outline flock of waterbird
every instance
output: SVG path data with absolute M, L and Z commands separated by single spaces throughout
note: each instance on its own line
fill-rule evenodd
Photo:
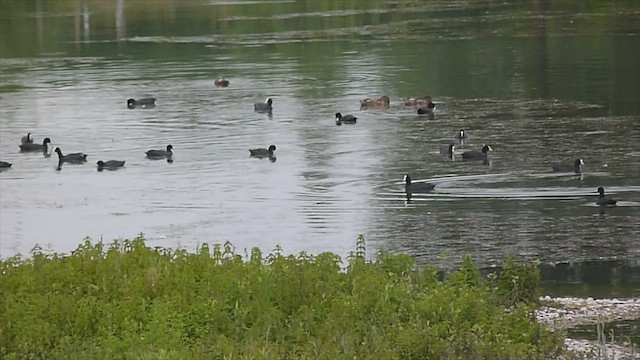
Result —
M 419 115 L 426 115 L 432 120 L 436 114 L 436 106 L 429 96 L 402 99 L 404 105 L 415 107 Z M 26 136 L 21 137 L 20 152 L 43 152 L 45 156 L 49 156 L 49 146 L 52 140 L 48 137 L 44 138 L 42 144 L 35 143 L 29 132 Z M 431 183 L 423 182 L 412 183 L 410 175 L 406 174 L 403 180 L 405 184 L 405 193 L 409 199 L 413 193 L 427 193 L 433 191 L 436 185 Z M 63 163 L 79 164 L 86 163 L 88 154 L 76 153 L 63 154 L 59 146 L 54 149 L 58 156 L 58 169 L 60 169 Z M 481 161 L 485 164 L 489 164 L 489 152 L 493 151 L 490 145 L 485 145 L 479 150 L 472 150 L 461 153 L 463 160 L 472 160 Z M 389 108 L 391 99 L 386 95 L 379 98 L 368 98 L 359 101 L 362 109 L 373 108 Z M 173 162 L 173 145 L 167 145 L 165 149 L 154 149 L 146 151 L 146 157 L 150 159 L 165 159 L 169 162 Z M 583 159 L 579 158 L 572 164 L 559 163 L 552 166 L 553 172 L 573 172 L 580 175 L 584 163 Z M 156 98 L 143 98 L 138 100 L 132 99 L 127 99 L 127 108 L 132 109 L 150 109 L 155 107 Z M 261 148 L 249 149 L 250 157 L 267 158 L 273 162 L 277 161 L 274 153 L 277 146 L 271 145 L 267 148 Z M 105 169 L 116 170 L 125 166 L 125 160 L 101 160 L 96 163 L 98 171 Z M 273 110 L 273 99 L 267 98 L 265 102 L 258 102 L 254 104 L 254 111 L 271 115 Z M 338 111 L 335 115 L 336 125 L 349 124 L 356 124 L 357 117 L 349 114 L 343 115 Z M 603 187 L 597 189 L 599 196 L 596 204 L 602 206 L 616 206 L 617 200 L 606 198 Z M 452 158 L 455 153 L 455 144 L 451 143 L 440 150 L 441 154 Z M 462 144 L 468 137 L 467 132 L 462 129 L 455 133 L 454 138 Z M 215 87 L 229 87 L 230 81 L 223 77 L 219 77 L 214 82 Z M 11 167 L 11 163 L 0 161 L 0 169 L 6 169 Z
M 417 114 L 422 115 L 426 115 L 432 120 L 436 114 L 436 106 L 433 102 L 430 96 L 425 96 L 400 99 L 405 106 L 412 106 L 417 108 Z M 415 193 L 428 193 L 434 190 L 436 184 L 425 182 L 412 182 L 410 174 L 406 174 L 403 179 L 405 186 L 405 192 L 408 199 Z M 489 164 L 489 153 L 493 151 L 490 145 L 485 145 L 479 150 L 472 150 L 461 153 L 462 160 L 474 160 L 481 161 L 485 164 Z M 577 158 L 573 164 L 561 163 L 552 165 L 553 172 L 572 172 L 576 174 L 581 174 L 584 163 L 583 159 Z M 370 108 L 375 107 L 382 108 L 386 108 L 390 107 L 390 98 L 386 95 L 379 98 L 368 98 L 360 101 L 361 108 Z M 606 198 L 603 186 L 597 189 L 599 196 L 596 204 L 602 206 L 616 206 L 617 200 Z M 336 120 L 336 125 L 349 124 L 355 124 L 357 121 L 357 117 L 350 115 L 344 115 L 339 112 L 335 114 Z M 455 143 L 450 143 L 447 147 L 440 149 L 440 153 L 445 156 L 452 158 L 455 156 Z M 460 129 L 455 133 L 454 138 L 462 144 L 468 138 L 468 134 L 464 129 Z M 271 98 L 268 103 L 271 104 Z
M 49 137 L 44 138 L 42 144 L 34 143 L 31 133 L 27 133 L 27 135 L 22 137 L 19 147 L 21 152 L 42 152 L 45 156 L 49 156 L 49 145 L 52 143 Z M 71 153 L 64 155 L 60 147 L 55 147 L 54 151 L 58 157 L 58 170 L 64 163 L 79 164 L 86 163 L 88 155 L 83 153 Z M 172 146 L 168 145 L 165 150 L 150 150 L 146 152 L 147 157 L 153 159 L 167 159 L 170 163 L 172 160 Z M 101 160 L 97 162 L 98 171 L 102 171 L 104 169 L 115 170 L 124 166 L 125 160 L 111 160 L 103 161 Z M 143 101 L 147 107 L 153 107 L 155 100 L 150 98 Z M 0 168 L 9 168 L 13 164 L 2 161 L 0 164 Z M 127 104 L 131 109 L 131 103 L 132 99 L 130 99 Z
M 26 133 L 28 135 L 21 137 L 20 152 L 43 152 L 44 156 L 49 156 L 49 146 L 52 140 L 48 137 L 43 140 L 42 144 L 34 143 L 31 133 Z M 70 153 L 65 155 L 58 146 L 54 150 L 58 157 L 58 169 L 60 169 L 64 163 L 77 164 L 81 164 L 87 162 L 88 155 L 83 153 Z M 147 158 L 152 159 L 165 159 L 169 162 L 173 162 L 173 145 L 167 145 L 165 149 L 152 149 L 145 152 Z M 101 160 L 96 163 L 99 172 L 105 169 L 110 170 L 116 170 L 125 166 L 125 160 L 109 160 L 105 161 Z M 274 152 L 276 148 L 274 144 L 267 149 L 263 148 L 249 149 L 250 156 L 260 158 L 267 157 L 275 161 Z M 145 98 L 137 101 L 131 98 L 127 102 L 129 108 L 151 108 L 155 107 L 155 98 Z M 0 168 L 10 168 L 12 164 L 4 161 L 0 161 Z

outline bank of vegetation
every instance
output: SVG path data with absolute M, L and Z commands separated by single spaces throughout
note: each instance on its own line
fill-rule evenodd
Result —
M 202 246 L 195 252 L 148 247 L 141 237 L 107 245 L 87 240 L 69 255 L 49 254 L 35 249 L 28 258 L 12 257 L 0 262 L 0 358 L 15 359 L 335 359 L 553 359 L 562 351 L 563 334 L 550 332 L 531 315 L 536 304 L 539 273 L 535 264 L 521 264 L 507 258 L 500 276 L 483 277 L 470 259 L 464 258 L 459 269 L 443 276 L 438 269 L 428 266 L 417 267 L 408 255 L 379 252 L 374 260 L 365 260 L 363 239 L 359 238 L 355 251 L 345 261 L 333 253 L 285 255 L 278 249 L 267 255 L 254 248 L 250 254 L 238 255 L 230 245 Z

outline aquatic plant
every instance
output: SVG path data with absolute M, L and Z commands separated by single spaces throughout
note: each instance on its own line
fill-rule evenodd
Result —
M 241 257 L 231 244 L 213 245 L 203 244 L 196 252 L 147 247 L 142 236 L 132 240 L 116 241 L 108 245 L 87 239 L 70 255 L 44 253 L 36 247 L 27 258 L 16 256 L 0 261 L 0 356 L 5 359 L 76 358 L 138 358 L 145 359 L 230 358 L 423 359 L 547 359 L 561 352 L 562 335 L 548 331 L 531 316 L 532 306 L 518 293 L 529 294 L 529 283 L 498 291 L 491 282 L 483 280 L 470 258 L 465 259 L 461 268 L 442 279 L 437 268 L 429 266 L 417 267 L 410 256 L 379 251 L 373 260 L 366 260 L 364 239 L 359 237 L 355 251 L 350 254 L 346 262 L 333 253 L 287 255 L 279 248 L 265 256 L 257 247 Z M 505 281 L 510 284 L 531 278 L 519 273 Z

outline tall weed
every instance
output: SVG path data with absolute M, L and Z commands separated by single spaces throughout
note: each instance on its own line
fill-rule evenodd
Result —
M 460 269 L 440 280 L 438 269 L 427 266 L 417 267 L 410 256 L 379 251 L 374 260 L 366 261 L 364 238 L 359 237 L 356 249 L 345 262 L 333 253 L 285 255 L 280 247 L 265 256 L 256 248 L 243 257 L 237 254 L 231 244 L 203 245 L 194 252 L 148 247 L 141 236 L 132 240 L 117 241 L 107 245 L 86 240 L 70 255 L 48 254 L 36 247 L 28 259 L 18 256 L 0 261 L 0 357 L 8 359 L 88 358 L 185 359 L 193 358 L 318 359 L 354 358 L 375 359 L 546 359 L 561 350 L 561 335 L 548 332 L 531 317 L 531 300 L 537 286 L 535 269 L 528 265 L 517 265 L 508 259 L 501 277 L 485 282 L 470 258 L 465 258 Z

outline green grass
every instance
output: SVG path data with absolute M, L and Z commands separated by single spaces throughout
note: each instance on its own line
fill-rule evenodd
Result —
M 279 248 L 265 257 L 257 248 L 244 257 L 237 255 L 230 244 L 202 247 L 196 252 L 147 247 L 142 237 L 129 241 L 116 242 L 108 246 L 87 240 L 70 255 L 47 254 L 34 250 L 29 258 L 13 257 L 0 262 L 0 357 L 6 359 L 385 359 L 548 359 L 561 352 L 562 334 L 550 333 L 531 316 L 539 276 L 535 265 L 519 264 L 508 258 L 501 276 L 484 280 L 471 260 L 464 259 L 460 269 L 442 278 L 435 267 L 416 267 L 411 257 L 380 252 L 372 262 L 364 259 L 364 241 L 360 236 L 356 249 L 345 262 L 332 253 L 283 255 Z

